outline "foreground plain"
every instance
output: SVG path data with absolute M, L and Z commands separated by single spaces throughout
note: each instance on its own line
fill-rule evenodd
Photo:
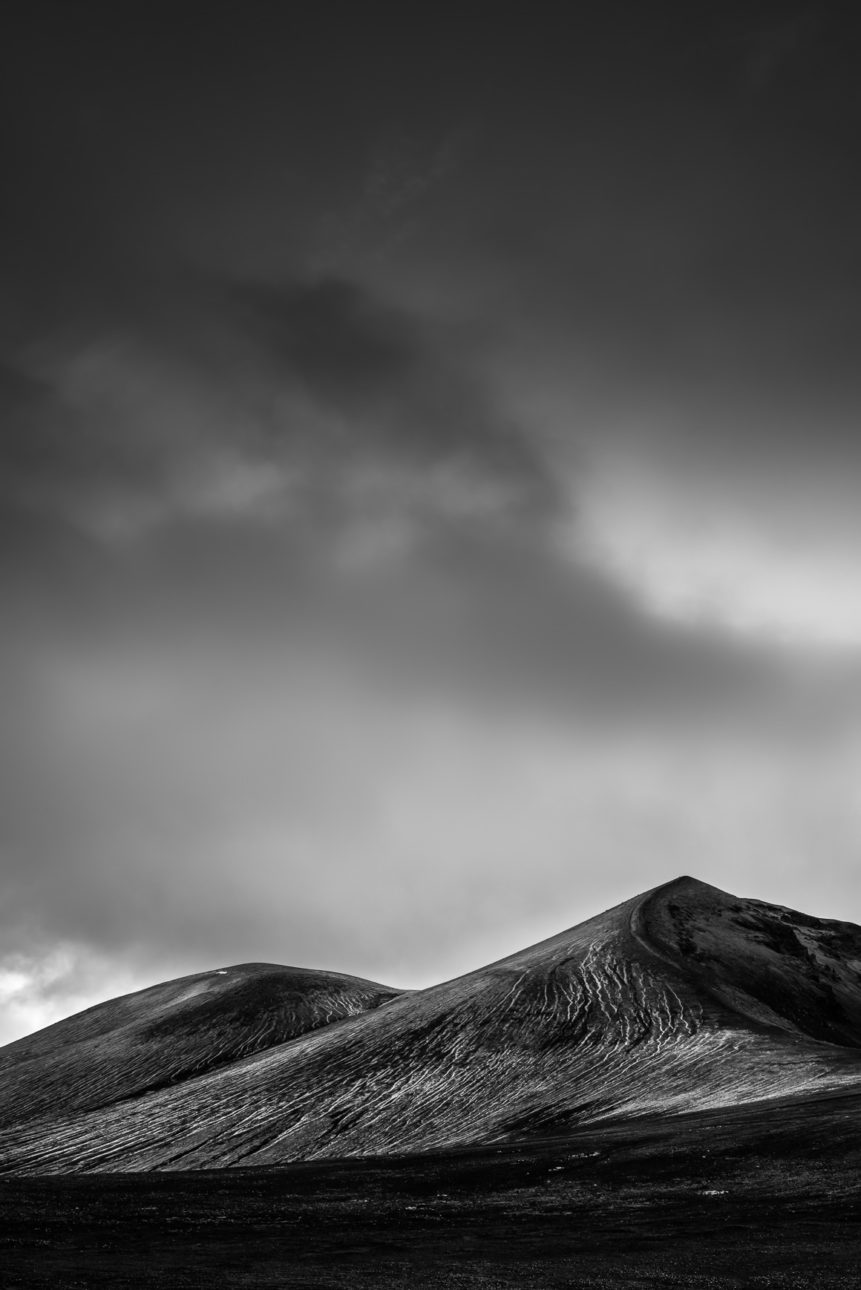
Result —
M 777 1290 L 856 1290 L 861 1262 L 861 1094 L 837 1092 L 685 1114 L 645 1116 L 519 1144 L 387 1158 L 317 1162 L 281 1168 L 0 1179 L 0 1257 L 4 1290 L 43 1287 L 58 1290 L 185 1290 L 224 1287 L 287 1290 L 296 1287 L 587 1287 L 768 1287 Z

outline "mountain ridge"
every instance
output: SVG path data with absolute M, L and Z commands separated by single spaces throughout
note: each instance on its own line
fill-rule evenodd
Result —
M 183 1169 L 273 1164 L 344 1156 L 398 1153 L 502 1142 L 650 1113 L 672 1113 L 859 1085 L 861 1078 L 861 929 L 726 893 L 685 875 L 654 888 L 539 943 L 449 981 L 407 994 L 377 985 L 354 1011 L 154 1089 L 136 1091 L 123 1100 L 81 1108 L 57 1101 L 25 1122 L 18 1116 L 0 1051 L 0 1169 L 11 1172 Z
M 126 1100 L 207 1072 L 384 1003 L 401 993 L 390 987 L 345 974 L 262 963 L 246 963 L 176 978 L 93 1006 L 0 1049 L 0 1123 L 11 1106 L 18 1121 L 51 1113 L 59 1098 L 67 1110 L 84 1111 Z M 47 1068 L 36 1081 L 31 1075 L 50 1058 Z

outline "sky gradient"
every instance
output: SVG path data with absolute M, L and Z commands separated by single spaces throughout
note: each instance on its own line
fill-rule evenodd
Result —
M 428 985 L 505 954 L 679 874 L 825 916 L 861 921 L 861 508 L 857 36 L 847 10 L 806 4 L 602 4 L 596 12 L 466 5 L 455 22 L 431 6 L 343 5 L 44 4 L 4 12 L 0 328 L 0 678 L 0 1041 L 98 1000 L 186 972 L 255 960 L 331 968 L 407 987 Z

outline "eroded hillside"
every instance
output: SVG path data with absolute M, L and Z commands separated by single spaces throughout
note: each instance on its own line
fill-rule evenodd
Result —
M 728 895 L 685 877 L 637 897 L 538 945 L 434 988 L 401 996 L 366 982 L 345 986 L 347 1004 L 329 1021 L 277 1039 L 278 1031 L 258 1027 L 252 998 L 246 1020 L 232 1039 L 235 997 L 215 995 L 202 1026 L 193 1026 L 195 1061 L 212 1060 L 213 1069 L 189 1068 L 151 1092 L 128 1083 L 129 1048 L 122 1030 L 100 1036 L 100 1061 L 110 1077 L 110 1102 L 85 1109 L 65 1098 L 59 1085 L 51 1109 L 25 1123 L 10 1123 L 0 1136 L 2 1169 L 23 1172 L 202 1168 L 413 1151 L 510 1141 L 618 1118 L 722 1106 L 857 1085 L 860 1078 L 858 930 Z M 167 1060 L 169 1034 L 152 1021 L 133 1035 L 141 1069 Z M 262 1034 L 267 1043 L 248 1055 L 228 1048 Z M 40 1057 L 28 1060 L 25 1084 L 40 1079 Z M 121 1102 L 115 1100 L 124 1079 L 129 1091 Z M 45 1053 L 44 1071 L 58 1055 Z

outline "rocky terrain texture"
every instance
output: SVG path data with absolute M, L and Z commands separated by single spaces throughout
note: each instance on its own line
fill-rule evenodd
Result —
M 259 965 L 218 970 L 107 1003 L 0 1051 L 0 1171 L 21 1174 L 193 1170 L 508 1144 L 661 1113 L 681 1113 L 861 1088 L 861 928 L 726 894 L 689 878 L 680 878 L 519 953 L 447 983 L 409 994 L 346 977 Z
M 861 1094 L 833 1092 L 676 1115 L 652 1115 L 588 1126 L 564 1135 L 499 1146 L 251 1169 L 0 1178 L 0 1280 L 5 1290 L 248 1290 L 398 1288 L 493 1290 L 655 1290 L 857 1290 L 861 1260 L 861 1141 L 857 1132 Z
M 108 1106 L 225 1066 L 238 1059 L 278 1045 L 349 1016 L 358 1015 L 394 998 L 399 992 L 372 982 L 334 973 L 263 964 L 244 964 L 176 979 L 103 1003 L 0 1048 L 0 1118 L 18 1121 Z

